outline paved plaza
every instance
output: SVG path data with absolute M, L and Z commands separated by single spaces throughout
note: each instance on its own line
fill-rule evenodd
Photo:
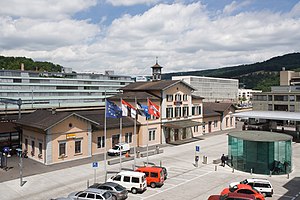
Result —
M 178 199 L 205 200 L 212 194 L 219 194 L 223 188 L 227 187 L 229 183 L 239 181 L 246 178 L 257 177 L 266 178 L 271 181 L 274 188 L 274 196 L 265 198 L 272 200 L 278 199 L 282 200 L 293 199 L 300 199 L 300 143 L 292 143 L 293 151 L 293 171 L 289 176 L 285 175 L 263 175 L 251 174 L 232 170 L 229 166 L 222 167 L 218 165 L 213 164 L 213 159 L 219 159 L 223 153 L 227 154 L 227 135 L 228 131 L 224 131 L 210 136 L 203 136 L 202 140 L 180 145 L 171 145 L 163 147 L 164 153 L 155 155 L 149 157 L 149 161 L 157 164 L 161 163 L 168 168 L 169 177 L 161 188 L 148 188 L 143 194 L 133 194 L 129 193 L 129 199 L 135 200 L 149 199 L 153 200 L 158 199 Z M 0 176 L 0 188 L 1 200 L 18 200 L 23 199 L 38 200 L 55 198 L 65 196 L 74 191 L 86 189 L 88 183 L 93 184 L 95 172 L 90 163 L 73 166 L 69 166 L 64 169 L 58 169 L 29 176 L 24 177 L 25 184 L 20 188 L 20 179 L 14 179 L 6 181 L 2 181 Z M 207 156 L 208 160 L 207 164 L 200 163 L 198 167 L 194 167 L 195 145 L 200 146 L 200 161 L 202 161 L 203 156 Z M 96 171 L 96 181 L 101 183 L 105 181 L 103 160 L 98 162 L 100 166 Z M 113 171 L 118 171 L 121 165 L 117 164 L 108 166 L 108 170 Z M 129 161 L 121 164 L 123 168 L 132 168 L 134 161 Z M 137 165 L 143 165 L 147 160 L 146 158 L 136 158 Z M 6 172 L 0 171 L 1 175 Z

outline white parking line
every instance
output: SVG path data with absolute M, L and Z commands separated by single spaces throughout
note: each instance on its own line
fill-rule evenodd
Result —
M 175 186 L 159 192 L 155 194 L 148 196 L 144 198 L 141 199 L 147 199 L 157 195 L 158 194 L 162 193 L 175 188 L 182 185 L 188 183 L 186 182 L 190 182 L 199 178 L 200 177 L 206 176 L 207 175 L 213 172 L 208 172 L 199 176 L 194 177 L 196 178 L 190 179 L 188 180 Z

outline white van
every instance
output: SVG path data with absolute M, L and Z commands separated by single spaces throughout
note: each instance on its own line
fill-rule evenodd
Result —
M 133 192 L 131 193 L 135 194 L 138 192 L 142 192 L 146 190 L 147 188 L 147 184 L 145 174 L 140 172 L 130 171 L 121 171 L 115 176 L 114 176 L 107 180 L 107 182 L 114 182 L 119 184 L 126 188 L 127 190 Z
M 108 155 L 120 155 L 120 151 L 123 155 L 124 154 L 128 152 L 129 154 L 130 150 L 130 145 L 127 143 L 120 143 L 116 144 L 113 148 L 108 150 Z
M 270 198 L 273 194 L 273 188 L 271 184 L 267 179 L 257 178 L 248 178 L 250 179 L 246 179 L 240 182 L 235 182 L 230 184 L 229 187 L 232 187 L 238 184 L 246 184 L 251 186 L 255 189 L 257 190 L 265 196 L 270 196 Z

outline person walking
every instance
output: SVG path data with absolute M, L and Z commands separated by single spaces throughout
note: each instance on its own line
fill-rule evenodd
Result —
M 222 154 L 221 159 L 221 164 L 224 168 L 225 166 L 225 164 L 226 158 L 224 154 Z

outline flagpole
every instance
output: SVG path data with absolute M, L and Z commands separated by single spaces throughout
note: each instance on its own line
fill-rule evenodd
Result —
M 134 165 L 133 169 L 135 170 L 136 162 L 136 148 L 137 144 L 136 130 L 137 113 L 136 113 L 134 121 L 134 137 L 132 138 L 136 138 L 135 140 L 134 149 Z M 137 100 L 135 95 L 135 107 L 137 104 Z
M 120 118 L 120 134 L 119 143 L 121 144 L 122 140 L 122 115 Z M 120 162 L 120 172 L 122 168 L 122 156 L 121 158 L 122 154 L 121 149 L 121 145 L 119 147 L 120 149 L 119 148 L 120 156 L 119 154 Z M 122 108 L 122 97 L 121 99 L 120 97 L 120 102 L 121 104 L 120 104 Z
M 106 106 L 106 89 L 105 92 L 105 109 L 104 124 L 104 163 L 105 179 L 105 183 L 107 180 L 107 168 L 106 164 L 107 162 L 106 147 L 107 146 L 106 141 L 107 134 L 106 129 L 106 113 L 107 115 Z
M 148 137 L 147 142 L 147 166 L 149 162 L 148 152 L 148 148 L 149 138 L 149 134 L 148 121 L 148 120 L 146 116 L 147 128 L 147 133 Z M 149 108 L 149 104 L 148 101 L 149 101 L 147 96 L 147 105 Z M 151 119 L 151 114 L 150 117 Z

